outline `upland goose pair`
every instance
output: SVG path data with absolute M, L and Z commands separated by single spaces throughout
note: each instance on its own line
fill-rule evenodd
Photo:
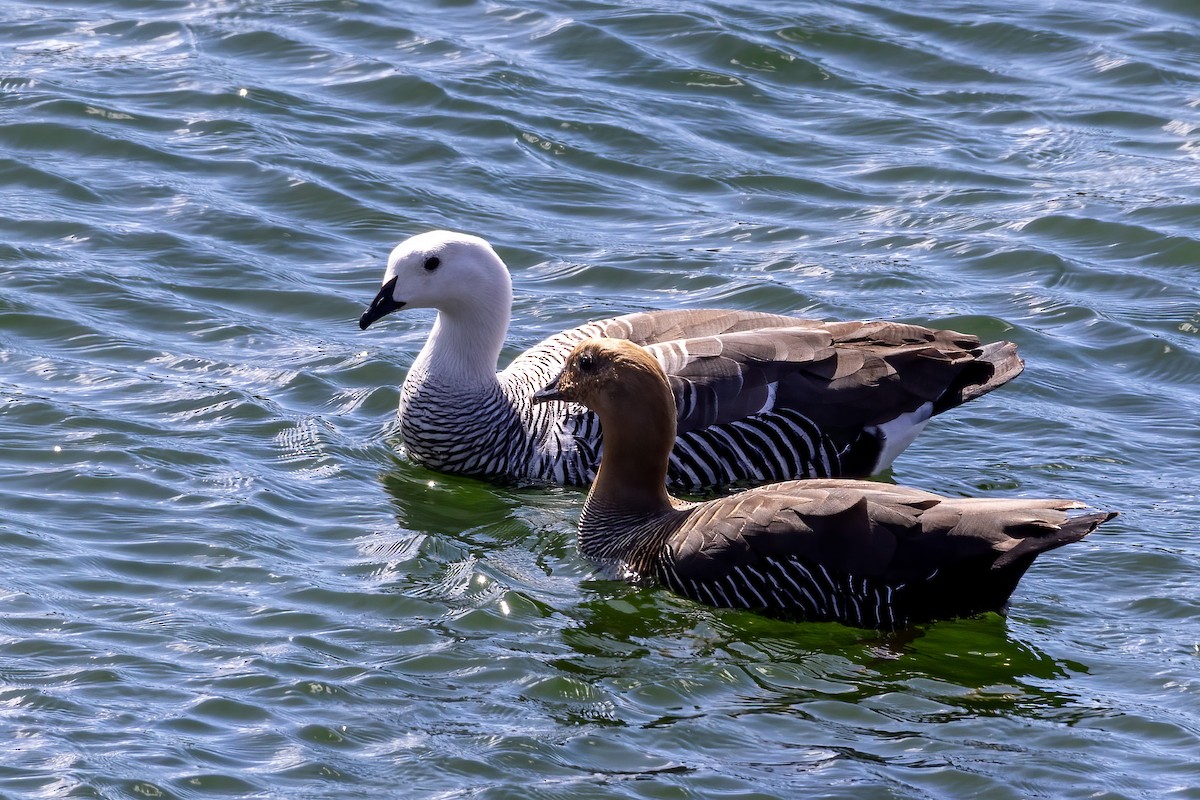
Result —
M 1011 342 L 984 344 L 971 335 L 887 322 L 829 323 L 744 311 L 687 310 L 638 313 L 594 322 L 554 335 L 519 356 L 504 372 L 495 372 L 512 309 L 509 271 L 485 240 L 441 230 L 413 237 L 392 250 L 383 286 L 360 320 L 361 328 L 400 308 L 436 308 L 438 317 L 400 392 L 400 430 L 410 457 L 433 468 L 490 478 L 592 484 L 578 525 L 582 553 L 613 565 L 627 579 L 653 579 L 686 596 L 712 605 L 742 607 L 788 617 L 888 628 L 935 618 L 1001 610 L 1038 554 L 1081 539 L 1116 514 L 1075 512 L 1082 504 L 1067 500 L 959 499 L 868 481 L 822 479 L 776 483 L 700 504 L 672 499 L 666 487 L 694 490 L 740 481 L 759 483 L 802 477 L 865 476 L 886 468 L 934 415 L 988 392 L 1018 375 L 1023 366 Z
M 674 438 L 675 403 L 668 379 L 655 356 L 627 340 L 595 339 L 577 344 L 559 376 L 535 396 L 535 401 L 571 401 L 597 412 L 604 435 L 604 453 L 579 521 L 579 545 L 584 555 L 612 565 L 628 580 L 652 579 L 687 597 L 716 606 L 740 607 L 793 618 L 836 621 L 863 627 L 893 628 L 915 622 L 1003 609 L 1023 574 L 1040 553 L 1080 540 L 1115 513 L 1069 513 L 1083 504 L 1057 499 L 960 499 L 875 482 L 854 480 L 806 480 L 767 485 L 701 503 L 682 502 L 670 496 L 665 487 Z
M 533 404 L 530 397 L 558 373 L 575 343 L 593 337 L 626 339 L 647 347 L 667 374 L 676 405 L 678 437 L 667 466 L 667 481 L 674 490 L 693 491 L 739 482 L 758 483 L 805 477 L 868 476 L 887 468 L 933 416 L 986 393 L 1015 377 L 1024 368 L 1013 343 L 982 343 L 974 336 L 891 322 L 824 322 L 746 311 L 700 310 L 650 311 L 597 321 L 551 336 L 516 358 L 504 372 L 495 373 L 511 314 L 512 289 L 509 271 L 486 240 L 462 234 L 437 231 L 414 236 L 392 250 L 381 290 L 359 322 L 364 329 L 384 315 L 402 308 L 435 308 L 439 314 L 402 386 L 399 410 L 400 433 L 409 457 L 431 468 L 487 478 L 585 485 L 594 477 L 600 455 L 600 432 L 595 415 L 575 403 Z

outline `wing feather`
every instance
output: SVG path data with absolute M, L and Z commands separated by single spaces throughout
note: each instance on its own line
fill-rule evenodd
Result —
M 1069 514 L 1081 504 L 1062 500 L 943 498 L 923 491 L 874 482 L 831 479 L 789 482 L 747 491 L 698 505 L 671 543 L 674 565 L 683 578 L 700 581 L 720 580 L 738 568 L 760 568 L 764 561 L 795 558 L 824 568 L 831 574 L 878 580 L 893 586 L 923 579 L 932 572 L 984 560 L 1000 568 L 1021 557 L 1029 557 L 1083 537 L 1109 516 Z
M 555 377 L 575 343 L 593 337 L 624 338 L 647 347 L 664 368 L 676 400 L 678 434 L 695 434 L 704 440 L 690 445 L 702 449 L 726 449 L 720 428 L 753 418 L 772 422 L 789 455 L 797 446 L 807 451 L 817 434 L 843 474 L 869 474 L 888 465 L 932 416 L 988 392 L 1018 374 L 1024 366 L 1010 342 L 981 345 L 976 336 L 896 322 L 826 322 L 748 311 L 682 309 L 636 313 L 585 324 L 549 337 L 514 360 L 501 379 L 508 385 L 528 385 L 531 393 Z M 735 451 L 724 455 L 738 464 L 727 479 L 750 468 Z

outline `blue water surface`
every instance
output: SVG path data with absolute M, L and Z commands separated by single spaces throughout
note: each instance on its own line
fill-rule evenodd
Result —
M 1013 2 L 621 2 L 586 0 L 396 3 L 335 0 L 13 0 L 0 9 L 0 776 L 0 796 L 94 798 L 1145 798 L 1200 798 L 1200 480 L 1200 7 L 1189 0 Z M 396 391 L 433 321 L 428 312 L 403 312 L 361 333 L 355 320 L 378 289 L 387 250 L 404 237 L 440 226 L 488 237 L 513 269 L 516 300 L 506 359 L 551 333 L 583 321 L 638 309 L 724 306 L 838 319 L 895 318 L 1017 341 L 1028 367 L 1016 382 L 935 421 L 885 478 L 952 495 L 1070 497 L 1123 514 L 1086 540 L 1041 559 L 1018 588 L 1009 615 L 939 622 L 890 637 L 843 627 L 776 622 L 602 579 L 574 548 L 579 491 L 491 485 L 423 470 L 396 452 Z

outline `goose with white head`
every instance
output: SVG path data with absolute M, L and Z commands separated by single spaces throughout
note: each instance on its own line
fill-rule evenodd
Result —
M 358 322 L 363 330 L 389 313 L 408 308 L 434 308 L 438 316 L 402 387 L 399 411 L 400 433 L 410 458 L 435 469 L 491 479 L 585 485 L 594 477 L 601 449 L 596 415 L 575 403 L 533 404 L 532 394 L 558 373 L 573 345 L 593 337 L 626 339 L 647 347 L 667 374 L 676 405 L 678 438 L 668 463 L 670 487 L 691 492 L 739 482 L 758 483 L 805 477 L 868 476 L 884 469 L 918 435 L 931 417 L 984 394 L 1018 375 L 1024 366 L 1011 342 L 982 343 L 975 336 L 894 322 L 826 322 L 750 311 L 695 309 L 642 312 L 596 321 L 551 336 L 516 358 L 504 371 L 495 372 L 511 316 L 512 280 L 505 264 L 485 239 L 458 233 L 437 230 L 411 237 L 392 250 L 381 290 Z
M 615 567 L 628 580 L 654 580 L 680 594 L 714 606 L 744 608 L 782 617 L 888 629 L 935 619 L 1004 610 L 1021 577 L 1041 553 L 1080 540 L 1116 514 L 1080 511 L 1082 503 L 1060 499 L 948 498 L 920 490 L 861 480 L 792 481 L 759 487 L 706 502 L 690 503 L 672 498 L 664 486 L 674 437 L 674 398 L 657 358 L 630 341 L 598 339 L 577 344 L 559 376 L 534 397 L 538 402 L 571 401 L 596 411 L 606 440 L 601 463 L 579 519 L 579 544 L 584 555 Z

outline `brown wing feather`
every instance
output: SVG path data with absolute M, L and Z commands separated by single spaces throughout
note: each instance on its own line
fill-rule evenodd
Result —
M 818 480 L 776 484 L 700 504 L 670 542 L 675 571 L 684 579 L 719 580 L 743 566 L 755 567 L 763 560 L 796 557 L 835 573 L 879 580 L 894 585 L 922 579 L 932 571 L 979 559 L 988 558 L 997 568 L 1082 538 L 1110 515 L 1067 516 L 1067 510 L 1079 507 L 1074 501 L 1011 499 L 949 499 L 914 489 L 864 481 Z
M 571 347 L 580 340 L 596 337 L 628 339 L 652 351 L 667 374 L 677 405 L 677 430 L 689 459 L 703 452 L 726 454 L 726 430 L 712 427 L 750 420 L 756 436 L 776 437 L 782 452 L 761 461 L 738 451 L 711 462 L 673 465 L 672 480 L 692 488 L 738 480 L 760 481 L 816 474 L 868 475 L 888 465 L 929 417 L 992 390 L 1018 374 L 1023 366 L 1013 344 L 1004 342 L 983 346 L 975 336 L 895 322 L 824 322 L 749 311 L 682 310 L 637 313 L 586 324 L 548 338 L 516 359 L 504 374 L 522 379 L 521 386 L 548 381 L 560 370 Z
M 776 408 L 797 409 L 823 429 L 877 424 L 930 402 L 935 414 L 990 391 L 1019 374 L 1023 366 L 1012 343 L 981 344 L 975 336 L 895 322 L 826 322 L 748 311 L 684 309 L 635 313 L 583 325 L 548 338 L 519 357 L 509 369 L 520 368 L 524 361 L 561 365 L 570 344 L 594 336 L 628 339 L 651 349 L 670 378 L 681 412 L 677 429 L 682 432 L 739 419 Z
M 678 427 L 680 433 L 781 408 L 797 409 L 823 429 L 852 428 L 879 424 L 930 403 L 932 415 L 983 394 L 1019 374 L 1022 365 L 1013 345 L 1004 343 L 982 347 L 974 337 L 892 323 L 860 323 L 858 331 L 843 323 L 829 326 L 782 327 L 689 339 L 650 346 L 670 378 L 681 412 Z

